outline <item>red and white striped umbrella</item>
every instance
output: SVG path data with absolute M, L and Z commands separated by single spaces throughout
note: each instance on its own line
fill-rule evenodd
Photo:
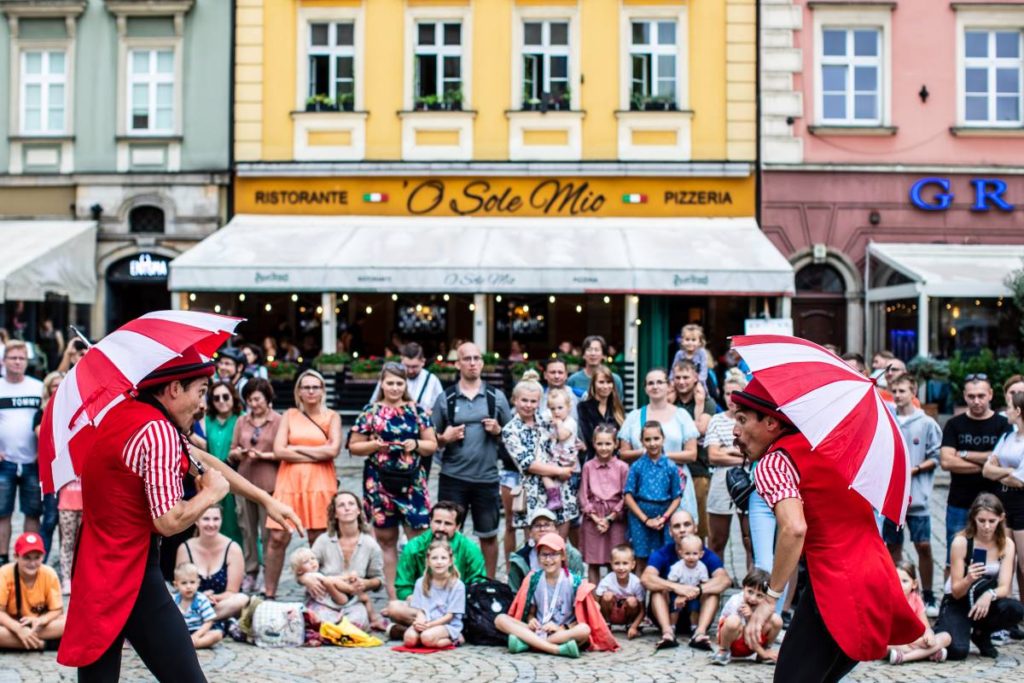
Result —
M 832 352 L 802 338 L 776 335 L 734 336 L 733 346 L 779 407 L 807 439 L 815 453 L 830 460 L 855 490 L 877 510 L 896 524 L 903 525 L 909 501 L 910 469 L 908 452 L 900 429 L 892 413 L 886 406 L 873 381 L 850 367 Z
M 45 493 L 53 492 L 77 477 L 81 471 L 82 458 L 88 456 L 93 427 L 100 423 L 107 411 L 126 397 L 150 372 L 192 347 L 202 356 L 208 359 L 230 337 L 241 319 L 192 311 L 156 311 L 132 320 L 91 347 L 61 383 L 45 409 L 40 431 L 39 446 L 40 477 Z

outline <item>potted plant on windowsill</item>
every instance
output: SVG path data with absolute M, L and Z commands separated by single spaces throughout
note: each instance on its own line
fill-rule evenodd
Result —
M 415 109 L 421 111 L 436 110 L 440 108 L 438 98 L 436 95 L 428 95 L 417 97 L 415 101 Z
M 483 368 L 483 372 L 494 372 L 499 370 L 500 356 L 497 352 L 487 352 L 482 354 Z
M 336 109 L 341 111 L 350 112 L 354 110 L 354 93 L 343 93 L 338 96 Z
M 567 86 L 563 92 L 557 95 L 551 95 L 549 103 L 549 108 L 556 111 L 567 111 L 571 109 L 571 91 Z
M 345 368 L 352 360 L 352 356 L 347 353 L 336 353 L 332 354 L 322 354 L 314 360 L 314 367 L 323 374 L 335 373 L 335 374 L 343 372 Z
M 377 380 L 384 363 L 384 359 L 374 356 L 356 359 L 351 363 L 351 375 L 353 379 L 366 381 L 369 380 Z
M 308 98 L 306 102 L 306 112 L 312 111 L 316 112 L 327 111 L 338 111 L 338 106 L 334 100 L 326 95 L 322 94 L 317 94 Z
M 285 382 L 289 381 L 293 381 L 298 372 L 298 365 L 288 361 L 280 361 L 277 360 L 267 363 L 268 376 L 273 381 Z
M 522 109 L 525 111 L 536 111 L 541 110 L 542 104 L 542 100 L 539 98 L 533 97 L 531 93 L 524 91 L 522 102 Z
M 450 111 L 462 111 L 463 96 L 462 89 L 452 90 L 445 93 L 443 103 L 443 108 Z
M 443 383 L 449 383 L 454 381 L 458 375 L 458 370 L 454 365 L 444 362 L 433 362 L 426 368 L 430 373 L 434 375 Z

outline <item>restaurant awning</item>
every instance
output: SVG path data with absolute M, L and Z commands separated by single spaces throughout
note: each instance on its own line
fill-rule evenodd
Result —
M 97 283 L 95 258 L 96 244 L 96 223 L 92 221 L 0 220 L 0 242 L 3 256 L 0 260 L 0 301 L 43 301 L 48 293 L 68 296 L 72 303 L 92 304 L 95 300 Z
M 877 263 L 884 264 L 911 282 L 867 289 L 866 297 L 869 302 L 890 301 L 924 295 L 931 297 L 965 297 L 976 298 L 1009 296 L 1010 292 L 1004 283 L 1005 278 L 1013 271 L 1021 268 L 1024 255 L 1024 245 L 907 244 L 903 243 L 870 243 L 868 249 L 869 267 L 873 269 Z
M 470 292 L 474 293 L 531 292 L 573 293 L 600 292 L 748 295 L 793 295 L 793 268 L 765 236 L 753 218 L 556 218 L 474 218 L 236 215 L 226 226 L 171 262 L 169 286 L 172 291 L 291 292 Z

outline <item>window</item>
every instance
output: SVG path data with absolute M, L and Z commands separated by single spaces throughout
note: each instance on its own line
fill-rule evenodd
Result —
M 25 134 L 57 134 L 65 132 L 66 106 L 65 98 L 67 79 L 66 55 L 64 51 L 26 51 L 21 53 L 21 131 Z
M 631 71 L 631 109 L 636 110 L 656 108 L 675 109 L 677 105 L 677 21 L 662 21 L 634 20 L 631 24 L 631 44 L 630 49 Z
M 129 111 L 128 130 L 135 133 L 171 133 L 174 129 L 174 50 L 162 49 L 143 50 L 135 49 L 128 52 L 128 84 L 129 94 L 128 103 Z
M 881 30 L 876 28 L 823 28 L 821 32 L 821 50 L 820 65 L 821 71 L 819 109 L 822 122 L 843 125 L 880 125 L 882 121 L 881 82 L 882 69 L 881 50 Z
M 569 83 L 569 23 L 565 21 L 524 21 L 523 26 L 523 108 L 531 108 L 546 100 L 557 105 L 564 105 L 568 109 L 570 92 Z
M 129 214 L 129 229 L 131 233 L 165 233 L 165 220 L 164 211 L 158 207 L 149 205 L 142 205 L 132 209 Z
M 346 110 L 352 110 L 354 104 L 355 88 L 355 28 L 352 22 L 338 23 L 310 23 L 309 28 L 309 84 L 308 103 L 325 103 L 330 107 Z
M 841 294 L 845 292 L 845 284 L 841 275 L 834 267 L 824 264 L 811 264 L 802 268 L 796 273 L 795 280 L 796 290 L 801 293 L 808 292 L 814 293 Z
M 461 109 L 462 93 L 462 24 L 458 22 L 417 22 L 414 61 L 414 97 L 418 105 L 431 106 L 445 104 L 457 109 Z
M 1022 77 L 1024 70 L 1024 60 L 1022 56 L 1022 32 L 1018 30 L 967 30 L 964 34 L 964 119 L 967 124 L 997 126 L 1019 126 L 1022 122 Z

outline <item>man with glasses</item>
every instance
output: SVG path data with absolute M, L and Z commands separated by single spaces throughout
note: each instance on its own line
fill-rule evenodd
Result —
M 1008 421 L 1004 416 L 996 414 L 991 408 L 993 393 L 989 378 L 985 374 L 977 373 L 965 376 L 963 396 L 967 406 L 967 411 L 950 419 L 944 427 L 940 455 L 941 468 L 951 472 L 946 513 L 946 577 L 949 572 L 949 551 L 954 535 L 966 527 L 969 508 L 979 493 L 993 491 L 994 483 L 982 477 L 982 469 L 996 443 L 1004 432 L 1008 431 Z
M 481 378 L 483 363 L 482 353 L 475 344 L 468 342 L 457 347 L 457 364 L 460 380 L 438 397 L 433 407 L 432 418 L 439 444 L 443 449 L 437 499 L 453 501 L 472 513 L 474 533 L 480 541 L 488 577 L 494 577 L 497 565 L 500 499 L 498 461 L 498 448 L 501 437 L 501 428 L 510 420 L 510 409 L 507 399 L 501 391 L 484 383 Z
M 528 536 L 527 543 L 511 555 L 507 582 L 512 591 L 518 591 L 523 580 L 530 571 L 540 571 L 540 566 L 536 546 L 541 537 L 549 533 L 556 533 L 556 514 L 546 508 L 539 508 L 532 513 L 529 519 Z M 566 540 L 567 567 L 571 573 L 581 576 L 586 576 L 586 568 L 579 550 Z
M 41 404 L 43 383 L 26 375 L 29 357 L 27 346 L 22 340 L 10 340 L 4 349 L 3 362 L 5 374 L 0 380 L 0 564 L 7 564 L 11 531 L 11 522 L 16 496 L 20 497 L 20 510 L 25 515 L 24 530 L 38 532 L 42 507 L 42 502 L 37 459 L 37 441 L 33 427 L 33 419 Z

